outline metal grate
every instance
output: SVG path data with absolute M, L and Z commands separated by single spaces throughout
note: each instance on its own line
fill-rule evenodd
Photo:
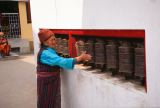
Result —
M 0 27 L 0 31 L 4 32 L 5 34 L 6 32 L 6 37 L 9 38 L 20 38 L 21 32 L 20 31 L 20 27 L 19 14 L 17 13 L 2 13 L 1 19 L 2 17 L 2 19 Z

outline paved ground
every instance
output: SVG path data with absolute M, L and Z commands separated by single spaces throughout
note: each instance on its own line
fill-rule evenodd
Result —
M 17 58 L 18 57 L 11 59 L 0 60 L 0 108 L 36 108 L 36 78 L 35 69 L 34 56 L 32 55 L 26 55 L 24 56 L 19 56 L 21 57 Z

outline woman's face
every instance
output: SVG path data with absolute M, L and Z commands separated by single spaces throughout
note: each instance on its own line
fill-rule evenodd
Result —
M 5 34 L 2 32 L 0 32 L 0 36 L 3 36 Z
M 46 46 L 47 45 L 49 47 L 53 48 L 57 47 L 55 46 L 57 45 L 55 36 L 54 35 L 52 36 L 47 40 L 44 42 Z

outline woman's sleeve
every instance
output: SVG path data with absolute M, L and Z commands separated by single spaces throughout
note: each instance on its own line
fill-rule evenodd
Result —
M 41 55 L 40 60 L 42 63 L 52 66 L 58 66 L 65 69 L 73 69 L 74 67 L 75 62 L 76 64 L 76 60 L 73 58 L 65 58 L 58 56 L 55 52 L 51 52 L 47 50 L 44 50 Z

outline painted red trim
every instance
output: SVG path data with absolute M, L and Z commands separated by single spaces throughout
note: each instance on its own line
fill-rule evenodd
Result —
M 69 52 L 71 57 L 75 57 L 76 55 L 74 53 L 74 46 L 72 46 L 76 43 L 75 42 L 74 38 L 73 38 L 71 33 L 69 33 Z
M 145 83 L 145 89 L 147 93 L 147 80 L 146 67 L 146 38 L 144 36 L 144 71 Z M 145 32 L 144 31 L 144 33 L 145 33 Z
M 94 36 L 98 37 L 96 36 L 105 37 L 110 37 L 125 38 L 143 38 L 145 37 L 144 30 L 138 30 L 134 29 L 136 30 L 119 29 L 114 29 L 116 30 L 112 29 L 105 29 L 107 30 L 101 29 L 51 29 L 54 33 L 59 34 L 67 34 L 71 33 L 72 35 L 87 36 L 85 35 Z

